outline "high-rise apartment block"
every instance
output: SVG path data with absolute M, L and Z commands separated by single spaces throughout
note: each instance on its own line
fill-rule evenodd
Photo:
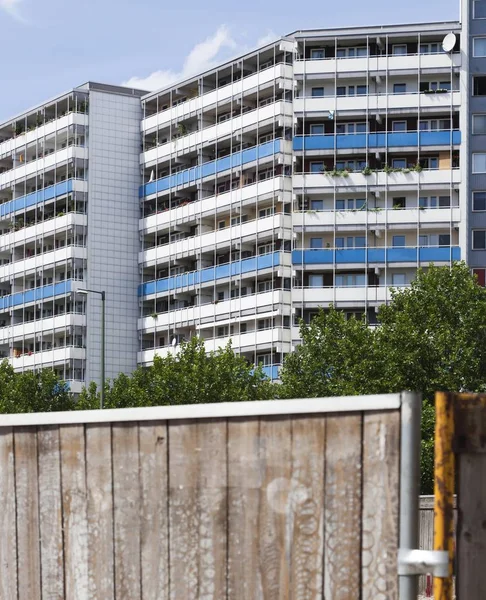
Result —
M 418 268 L 466 260 L 484 286 L 486 265 L 486 0 L 463 0 L 461 22 L 299 31 L 211 70 L 154 93 L 97 84 L 86 85 L 0 125 L 0 353 L 18 369 L 53 367 L 77 391 L 86 382 L 100 379 L 100 298 L 79 293 L 80 289 L 106 290 L 106 356 L 108 377 L 153 363 L 154 356 L 173 352 L 181 340 L 199 335 L 209 351 L 228 344 L 255 364 L 260 361 L 273 379 L 283 359 L 299 342 L 298 319 L 310 320 L 320 306 L 335 305 L 351 316 L 365 314 L 372 325 L 379 306 L 390 299 L 390 288 L 409 285 Z

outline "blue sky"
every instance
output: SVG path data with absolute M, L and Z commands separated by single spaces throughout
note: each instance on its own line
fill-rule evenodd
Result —
M 172 2 L 158 0 L 0 0 L 0 27 L 2 39 L 0 122 L 45 100 L 89 80 L 116 84 L 129 83 L 154 89 L 250 49 L 263 41 L 268 41 L 298 29 L 323 27 L 445 20 L 458 19 L 459 0 L 410 0 L 406 2 L 395 2 L 388 0 L 346 0 L 334 3 L 329 0 L 308 0 L 304 3 L 296 0 L 246 0 L 239 2 L 224 0 L 185 0 Z

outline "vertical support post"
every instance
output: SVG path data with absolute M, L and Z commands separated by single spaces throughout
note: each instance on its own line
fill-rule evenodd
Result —
M 452 600 L 453 586 L 453 562 L 454 558 L 453 533 L 454 465 L 453 439 L 454 435 L 454 394 L 437 391 L 435 400 L 436 404 L 435 449 L 434 484 L 434 550 L 445 551 L 449 552 L 449 574 L 447 578 L 434 577 L 434 600 Z
M 406 392 L 401 395 L 402 400 L 401 409 L 400 471 L 400 518 L 399 545 L 400 549 L 418 549 L 419 541 L 419 503 L 420 481 L 421 413 L 422 401 L 421 394 Z M 418 593 L 418 575 L 399 575 L 399 600 L 416 600 Z
M 102 313 L 101 336 L 101 386 L 100 405 L 100 409 L 104 409 L 105 399 L 105 291 L 101 291 L 102 309 Z

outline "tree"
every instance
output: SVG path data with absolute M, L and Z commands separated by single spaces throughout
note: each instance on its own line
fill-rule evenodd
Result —
M 425 271 L 419 269 L 416 279 L 409 288 L 394 290 L 389 305 L 380 307 L 378 317 L 379 327 L 370 328 L 363 320 L 353 319 L 348 321 L 332 307 L 325 313 L 322 309 L 309 325 L 301 324 L 302 346 L 286 358 L 281 374 L 283 397 L 319 396 L 398 392 L 404 390 L 417 390 L 422 392 L 424 397 L 422 429 L 422 493 L 432 493 L 433 472 L 434 394 L 436 390 L 467 391 L 486 391 L 486 290 L 479 286 L 464 263 L 457 263 L 450 267 L 436 267 L 432 265 Z
M 0 363 L 0 413 L 49 412 L 55 411 L 72 410 L 75 405 L 73 397 L 67 385 L 58 378 L 52 370 L 46 369 L 39 371 L 32 371 L 21 373 L 15 373 L 13 367 L 5 360 Z
M 260 367 L 251 366 L 243 357 L 235 354 L 230 345 L 215 352 L 206 353 L 203 340 L 196 337 L 187 342 L 183 342 L 177 354 L 168 354 L 163 357 L 155 357 L 153 366 L 146 368 L 139 367 L 131 377 L 120 375 L 105 389 L 105 404 L 106 408 L 225 402 L 268 399 L 273 397 L 273 386 Z M 83 391 L 78 403 L 78 409 L 99 408 L 99 394 L 95 384 L 91 384 L 89 388 Z

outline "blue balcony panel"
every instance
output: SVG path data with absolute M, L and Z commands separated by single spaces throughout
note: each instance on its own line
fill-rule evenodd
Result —
M 51 199 L 72 192 L 73 188 L 73 178 L 54 185 L 49 186 L 43 189 L 15 199 L 0 205 L 0 218 L 4 218 L 9 214 L 19 210 L 22 210 Z
M 70 293 L 72 289 L 72 280 L 67 280 L 65 281 L 17 293 L 0 298 L 0 311 L 4 311 L 17 306 L 36 301 L 38 301 Z
M 204 283 L 267 268 L 272 268 L 280 264 L 280 252 L 271 253 L 217 266 L 208 267 L 201 270 L 168 277 L 140 285 L 138 291 L 138 296 L 144 296 L 153 294 L 157 292 L 164 292 L 185 287 L 194 287 L 202 283 Z
M 279 366 L 277 365 L 271 365 L 269 366 L 263 366 L 262 369 L 265 374 L 272 380 L 275 380 L 279 378 Z
M 455 146 L 461 144 L 461 132 L 456 130 L 454 131 L 446 130 L 444 131 L 401 132 L 339 135 L 324 135 L 296 136 L 293 141 L 293 149 L 297 151 L 308 150 L 324 150 L 333 149 L 335 144 L 337 149 L 353 149 L 366 148 L 366 142 L 368 137 L 368 148 L 388 147 L 433 146 L 450 145 L 452 132 L 452 141 Z
M 367 258 L 367 263 L 386 263 L 415 262 L 419 261 L 424 263 L 456 261 L 460 260 L 460 247 L 455 246 L 451 247 L 417 247 L 358 248 L 306 250 L 293 250 L 292 255 L 292 261 L 293 265 L 332 264 L 348 264 L 365 263 Z
M 233 168 L 241 166 L 272 155 L 276 153 L 280 152 L 280 144 L 281 140 L 278 139 L 232 154 L 228 156 L 193 167 L 172 175 L 164 177 L 153 182 L 148 183 L 140 187 L 139 192 L 139 198 L 158 192 L 167 190 L 174 187 L 195 183 L 199 179 L 217 174 Z

